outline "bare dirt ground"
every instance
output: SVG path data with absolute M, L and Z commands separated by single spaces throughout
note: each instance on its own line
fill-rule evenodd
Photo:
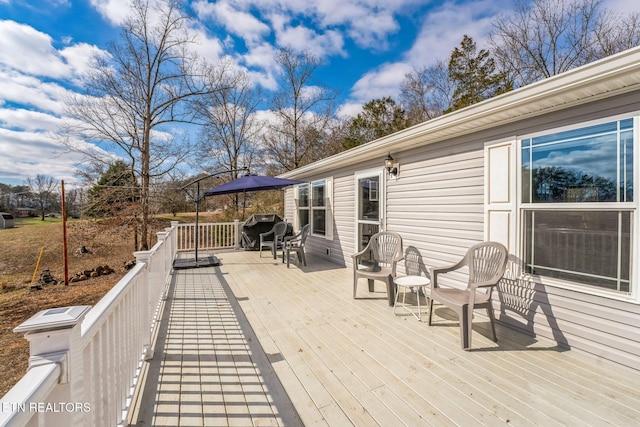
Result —
M 64 276 L 62 223 L 60 219 L 47 218 L 43 223 L 38 219 L 18 222 L 16 228 L 0 230 L 0 396 L 4 395 L 26 372 L 29 354 L 28 343 L 21 334 L 12 333 L 14 328 L 39 311 L 50 308 L 77 305 L 93 305 L 109 291 L 126 272 L 123 267 L 124 263 L 135 259 L 132 253 L 134 249 L 133 233 L 130 228 L 108 221 L 99 222 L 88 220 L 67 222 L 69 277 L 79 271 L 107 265 L 114 269 L 114 273 L 79 282 L 46 286 L 40 290 L 32 289 L 30 285 L 40 250 L 44 246 L 43 254 L 36 277 L 37 283 L 44 268 L 49 268 L 54 278 L 62 281 Z M 156 229 L 162 229 L 169 224 L 163 221 L 156 224 Z M 82 245 L 87 249 L 88 253 L 81 253 Z M 153 237 L 149 244 L 156 243 Z

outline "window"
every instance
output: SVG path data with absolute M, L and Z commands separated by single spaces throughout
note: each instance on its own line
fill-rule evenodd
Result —
M 324 181 L 316 181 L 312 183 L 312 233 L 322 235 L 326 235 L 326 198 L 325 194 L 326 188 L 326 182 Z
M 297 216 L 298 224 L 299 228 L 301 228 L 309 223 L 309 184 L 303 184 L 298 186 L 297 191 L 298 191 L 297 198 Z
M 331 192 L 331 179 L 324 179 L 322 180 L 314 181 L 309 184 L 302 184 L 297 187 L 297 198 L 296 202 L 298 227 L 300 228 L 307 224 L 311 223 L 311 233 L 315 235 L 323 236 L 328 239 L 332 239 L 332 216 L 330 208 Z
M 634 200 L 634 119 L 624 119 L 525 139 L 521 140 L 521 152 L 523 256 L 526 272 L 543 276 L 627 294 L 631 293 L 632 233 L 636 204 Z

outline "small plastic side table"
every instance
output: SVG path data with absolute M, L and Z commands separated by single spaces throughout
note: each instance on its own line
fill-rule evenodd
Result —
M 408 311 L 419 320 L 421 320 L 420 299 L 419 291 L 422 287 L 425 296 L 429 299 L 430 281 L 427 277 L 410 275 L 408 276 L 398 277 L 394 279 L 394 282 L 398 288 L 396 294 L 393 312 L 396 315 L 396 308 L 398 305 L 398 300 L 400 292 L 400 288 L 402 288 L 403 296 L 401 307 Z M 407 290 L 411 292 L 414 288 L 416 289 L 417 309 L 417 313 L 413 311 L 410 307 L 405 304 Z

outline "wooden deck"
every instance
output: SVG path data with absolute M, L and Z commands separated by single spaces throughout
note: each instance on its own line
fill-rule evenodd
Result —
M 456 319 L 446 308 L 436 305 L 433 327 L 405 312 L 395 316 L 387 303 L 383 284 L 376 284 L 376 292 L 369 294 L 364 280 L 358 288 L 359 299 L 353 300 L 351 270 L 310 258 L 308 267 L 287 266 L 257 252 L 218 253 L 222 266 L 176 271 L 172 282 L 154 358 L 150 363 L 141 403 L 136 414 L 137 426 L 241 425 L 328 426 L 514 425 L 623 426 L 640 425 L 640 373 L 578 351 L 562 351 L 552 342 L 527 336 L 498 325 L 498 344 L 491 341 L 482 321 L 474 323 L 473 352 L 461 351 Z

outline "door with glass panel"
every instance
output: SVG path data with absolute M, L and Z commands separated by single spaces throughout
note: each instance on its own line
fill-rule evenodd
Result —
M 356 184 L 356 231 L 356 252 L 364 249 L 372 235 L 383 229 L 383 202 L 384 198 L 383 191 L 382 171 L 377 172 L 373 172 L 357 174 L 355 178 Z

